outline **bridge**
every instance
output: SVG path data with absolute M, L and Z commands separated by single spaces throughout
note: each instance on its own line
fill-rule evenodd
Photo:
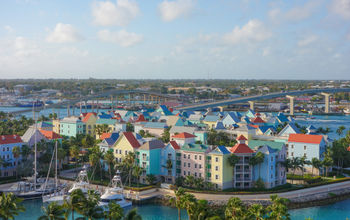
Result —
M 329 114 L 329 98 L 331 93 L 350 92 L 350 88 L 326 88 L 322 89 L 316 89 L 298 90 L 282 92 L 271 93 L 263 95 L 258 95 L 241 97 L 237 98 L 230 99 L 217 101 L 213 102 L 203 103 L 177 107 L 176 110 L 200 110 L 209 108 L 218 107 L 222 108 L 225 106 L 232 104 L 236 104 L 246 102 L 250 103 L 250 108 L 254 110 L 254 101 L 265 99 L 271 99 L 279 97 L 283 97 L 285 96 L 290 99 L 290 114 L 293 115 L 294 113 L 294 100 L 295 96 L 306 94 L 310 94 L 321 93 L 325 98 L 325 112 Z
M 144 104 L 148 103 L 157 104 L 155 103 L 160 103 L 161 101 L 174 100 L 174 99 L 178 100 L 180 98 L 178 97 L 171 96 L 167 94 L 163 94 L 155 92 L 135 89 L 137 90 L 119 90 L 113 89 L 111 90 L 106 91 L 96 94 L 92 94 L 85 96 L 84 96 L 77 98 L 65 100 L 61 102 L 48 105 L 44 107 L 37 107 L 36 106 L 35 111 L 40 111 L 44 109 L 45 108 L 57 108 L 68 107 L 68 108 L 76 103 L 81 102 L 85 103 L 89 100 L 99 99 L 100 98 L 111 99 L 112 105 L 115 103 L 114 100 L 115 96 L 126 95 L 130 96 L 129 97 L 129 103 L 131 100 L 132 95 L 137 94 L 143 95 L 143 102 Z M 10 113 L 14 115 L 19 115 L 26 112 L 31 112 L 33 108 L 28 108 L 20 110 L 12 112 Z M 94 100 L 92 106 L 96 105 L 98 105 L 98 101 L 97 100 L 95 104 Z M 117 98 L 116 101 L 118 102 Z

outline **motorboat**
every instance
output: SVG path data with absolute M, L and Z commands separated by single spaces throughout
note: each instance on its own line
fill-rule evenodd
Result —
M 347 108 L 343 110 L 344 114 L 350 114 L 350 108 Z
M 105 210 L 108 210 L 108 204 L 113 201 L 118 204 L 123 208 L 128 207 L 132 205 L 132 202 L 124 198 L 123 189 L 124 191 L 119 171 L 117 171 L 115 176 L 112 179 L 110 185 L 105 191 L 102 195 L 101 198 L 99 205 L 101 207 Z

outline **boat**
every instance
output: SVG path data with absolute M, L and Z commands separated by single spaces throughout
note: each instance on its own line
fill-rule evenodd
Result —
M 105 191 L 102 195 L 99 204 L 100 208 L 101 206 L 104 210 L 108 210 L 108 206 L 109 202 L 113 201 L 118 204 L 123 208 L 127 207 L 132 206 L 132 202 L 124 198 L 123 190 L 123 185 L 121 179 L 119 170 L 117 170 L 116 174 L 112 179 L 110 185 Z
M 350 108 L 347 108 L 343 110 L 344 114 L 350 114 Z
M 39 100 L 32 102 L 23 102 L 17 103 L 19 104 L 16 106 L 20 107 L 29 107 L 27 108 L 32 107 L 42 107 L 44 106 L 44 102 L 43 102 Z
M 84 165 L 83 170 L 80 171 L 75 182 L 72 187 L 68 192 L 69 194 L 73 192 L 73 191 L 80 188 L 85 195 L 88 191 L 89 182 L 88 177 L 86 166 L 85 167 Z

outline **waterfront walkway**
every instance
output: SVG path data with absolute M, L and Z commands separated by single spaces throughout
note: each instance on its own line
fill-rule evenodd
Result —
M 335 192 L 344 191 L 344 192 L 350 189 L 350 181 L 343 182 L 326 185 L 303 189 L 280 193 L 262 194 L 221 194 L 199 193 L 193 193 L 197 199 L 204 199 L 210 201 L 226 201 L 233 197 L 237 197 L 244 201 L 270 200 L 270 195 L 277 195 L 280 197 L 291 199 L 296 199 L 308 197 L 312 198 L 320 194 L 327 194 L 331 192 Z M 175 197 L 173 190 L 164 189 L 160 189 L 160 194 L 164 196 L 170 196 Z

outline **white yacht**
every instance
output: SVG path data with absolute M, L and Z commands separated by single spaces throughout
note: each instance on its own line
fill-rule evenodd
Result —
M 344 114 L 350 114 L 350 108 L 347 108 L 343 110 Z
M 118 204 L 123 208 L 127 207 L 132 205 L 132 202 L 128 200 L 125 199 L 123 193 L 123 187 L 121 179 L 119 169 L 116 173 L 116 174 L 112 179 L 110 185 L 101 196 L 101 200 L 99 204 L 103 209 L 107 210 L 109 202 L 113 201 Z

